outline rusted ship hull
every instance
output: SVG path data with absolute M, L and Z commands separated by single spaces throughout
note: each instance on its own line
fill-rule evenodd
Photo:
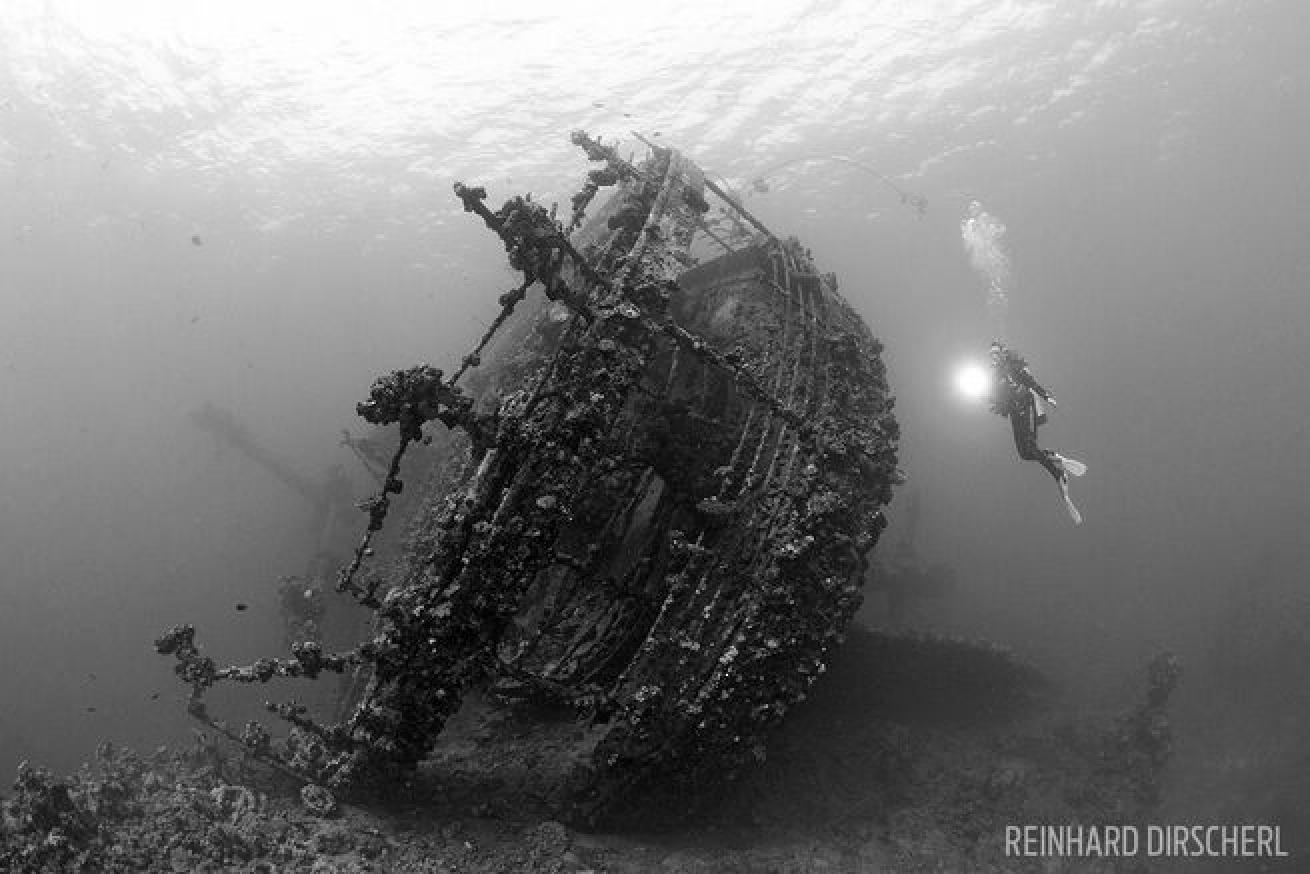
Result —
M 571 698 L 604 728 L 578 780 L 585 809 L 602 814 L 641 782 L 728 771 L 762 753 L 763 733 L 805 694 L 859 603 L 865 558 L 877 538 L 894 471 L 896 428 L 877 341 L 798 245 L 754 232 L 734 245 L 716 233 L 722 254 L 687 267 L 697 242 L 699 179 L 675 153 L 656 154 L 652 165 L 633 175 L 577 238 L 579 251 L 616 283 L 596 290 L 574 275 L 575 294 L 601 312 L 592 322 L 572 313 L 566 328 L 539 313 L 534 338 L 519 336 L 485 364 L 491 378 L 500 426 L 516 435 L 479 458 L 470 446 L 463 473 L 436 486 L 433 509 L 420 529 L 480 531 L 458 567 L 429 560 L 444 553 L 441 534 L 418 552 L 417 589 L 431 593 L 466 579 L 474 603 L 495 595 L 495 607 L 473 622 L 484 631 L 456 653 L 449 638 L 439 644 L 455 660 L 471 659 L 494 640 L 498 674 L 547 693 Z
M 573 205 L 569 227 L 526 197 L 491 211 L 484 190 L 456 185 L 456 193 L 502 240 L 524 283 L 501 298 L 502 312 L 454 378 L 422 365 L 381 378 L 359 411 L 370 423 L 399 423 L 401 440 L 381 492 L 368 506 L 370 523 L 340 586 L 377 611 L 373 637 L 351 652 L 329 655 L 314 647 L 293 648 L 293 658 L 219 670 L 196 650 L 190 626 L 175 628 L 157 643 L 194 689 L 192 712 L 207 719 L 199 694 L 218 680 L 256 681 L 352 669 L 356 678 L 339 723 L 318 726 L 295 704 L 273 708 L 294 726 L 283 765 L 344 792 L 420 765 L 469 690 L 506 685 L 571 703 L 588 729 L 568 779 L 574 818 L 594 822 L 614 816 L 630 800 L 732 772 L 763 754 L 764 735 L 813 684 L 858 605 L 866 557 L 878 538 L 895 473 L 897 427 L 877 341 L 797 241 L 779 239 L 679 153 L 658 148 L 638 167 L 583 134 L 574 139 L 597 165 Z M 437 419 L 460 432 L 428 481 L 401 573 L 360 582 L 399 480 L 400 456 Z M 266 731 L 249 725 L 239 740 L 272 756 Z M 584 222 L 594 194 L 610 186 L 615 193 Z

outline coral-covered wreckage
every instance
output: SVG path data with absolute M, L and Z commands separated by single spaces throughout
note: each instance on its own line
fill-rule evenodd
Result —
M 366 503 L 367 529 L 338 585 L 375 613 L 372 638 L 338 653 L 313 640 L 297 642 L 290 657 L 223 669 L 200 652 L 192 625 L 175 627 L 156 642 L 192 690 L 190 711 L 278 768 L 350 796 L 413 770 L 429 753 L 468 691 L 498 684 L 570 702 L 587 728 L 586 753 L 568 777 L 575 818 L 596 822 L 626 799 L 732 772 L 762 754 L 765 733 L 810 689 L 861 601 L 860 585 L 895 482 L 898 429 L 877 340 L 795 239 L 779 239 L 681 153 L 657 147 L 638 165 L 580 131 L 572 138 L 595 164 L 566 221 L 530 197 L 514 197 L 493 211 L 483 189 L 455 184 L 455 193 L 501 240 L 521 283 L 500 297 L 501 313 L 453 375 L 421 365 L 380 378 L 357 412 L 373 425 L 398 425 L 400 439 L 380 492 Z M 203 694 L 215 683 L 318 676 L 325 671 L 349 676 L 339 721 L 319 721 L 296 702 L 268 706 L 292 725 L 291 737 L 279 745 L 259 723 L 233 730 L 210 715 Z M 401 571 L 368 574 L 375 538 L 401 488 L 401 457 L 432 422 L 458 433 L 429 474 Z M 608 201 L 586 216 L 600 188 L 615 189 Z

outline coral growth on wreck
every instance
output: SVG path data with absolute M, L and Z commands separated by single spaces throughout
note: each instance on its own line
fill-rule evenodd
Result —
M 374 635 L 347 652 L 326 653 L 317 641 L 297 641 L 290 656 L 221 669 L 197 648 L 192 626 L 176 626 L 156 642 L 192 690 L 190 712 L 285 772 L 348 794 L 412 770 L 428 753 L 469 689 L 508 680 L 572 705 L 592 731 L 590 752 L 575 773 L 577 816 L 593 820 L 655 783 L 673 788 L 759 759 L 766 731 L 806 695 L 858 605 L 866 557 L 878 538 L 895 476 L 897 428 L 878 343 L 797 241 L 778 239 L 678 153 L 657 147 L 641 166 L 622 160 L 613 148 L 579 133 L 573 139 L 601 167 L 574 199 L 568 228 L 532 197 L 515 197 L 493 211 L 483 189 L 456 184 L 455 193 L 500 239 L 522 283 L 501 297 L 502 311 L 454 375 L 423 365 L 382 376 L 357 411 L 371 424 L 399 426 L 400 439 L 378 493 L 362 505 L 369 522 L 338 587 L 375 611 Z M 293 701 L 268 707 L 293 726 L 287 742 L 274 745 L 257 725 L 238 733 L 209 714 L 203 696 L 214 683 L 316 677 L 325 671 L 350 675 L 342 719 L 324 724 Z M 400 458 L 432 422 L 463 433 L 428 487 L 420 532 L 400 574 L 361 576 L 400 482 Z M 497 334 L 536 287 L 547 301 L 528 316 L 528 349 L 483 359 Z M 480 367 L 494 401 L 477 403 L 460 379 Z M 584 215 L 602 186 L 617 192 L 588 223 Z M 569 314 L 558 329 L 551 305 Z

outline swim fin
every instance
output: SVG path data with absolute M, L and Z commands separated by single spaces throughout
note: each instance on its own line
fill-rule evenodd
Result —
M 1058 483 L 1061 495 L 1068 513 L 1075 525 L 1079 525 L 1083 522 L 1081 514 L 1070 498 L 1068 487 L 1068 477 L 1066 476 L 1059 479 Z
M 1062 456 L 1057 453 L 1055 457 L 1062 466 L 1065 471 L 1070 475 L 1080 477 L 1086 474 L 1087 470 L 1087 465 L 1080 461 Z
M 1081 525 L 1083 520 L 1080 512 L 1068 496 L 1066 495 L 1064 499 L 1067 512 L 1075 525 Z

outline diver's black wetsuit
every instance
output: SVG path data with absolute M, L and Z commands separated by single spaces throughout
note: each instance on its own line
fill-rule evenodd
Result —
M 1050 402 L 1051 396 L 1031 375 L 1022 356 L 1004 347 L 993 347 L 993 363 L 998 381 L 998 390 L 993 402 L 993 410 L 1010 419 L 1017 452 L 1021 459 L 1037 461 L 1059 482 L 1064 479 L 1064 469 L 1055 459 L 1054 451 L 1041 449 L 1038 445 L 1037 428 L 1045 418 L 1038 415 L 1036 399 L 1039 396 Z

